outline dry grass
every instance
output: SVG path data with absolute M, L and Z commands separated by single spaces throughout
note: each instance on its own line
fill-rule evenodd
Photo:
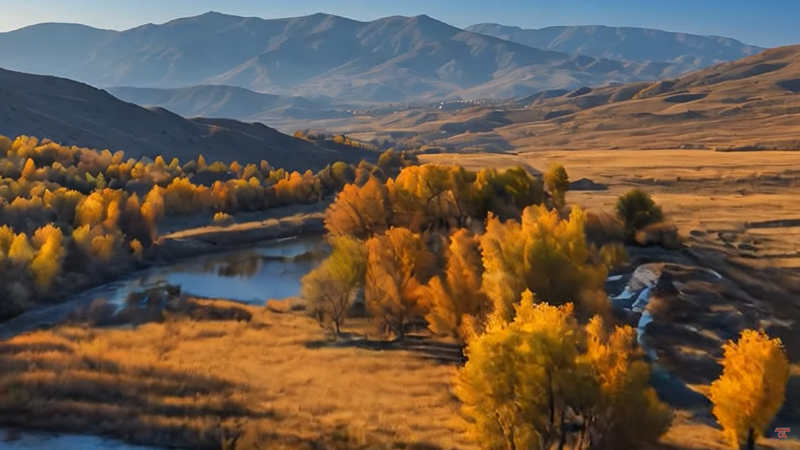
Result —
M 107 434 L 142 443 L 220 449 L 222 439 L 239 437 L 236 448 L 302 448 L 323 443 L 326 448 L 363 448 L 373 444 L 386 447 L 400 443 L 429 443 L 442 448 L 475 448 L 460 435 L 462 424 L 449 386 L 459 349 L 446 343 L 417 339 L 404 345 L 356 340 L 328 344 L 318 324 L 290 303 L 271 302 L 268 309 L 218 303 L 163 323 L 150 323 L 135 329 L 89 329 L 65 327 L 23 335 L 0 344 L 0 394 L 0 420 L 5 425 Z M 635 186 L 648 190 L 687 239 L 687 248 L 702 258 L 698 261 L 721 272 L 743 292 L 756 301 L 764 319 L 777 322 L 793 364 L 793 379 L 787 402 L 800 405 L 800 335 L 795 331 L 800 314 L 798 271 L 800 267 L 800 223 L 769 224 L 774 219 L 800 219 L 800 182 L 788 168 L 800 166 L 800 153 L 722 153 L 693 150 L 666 151 L 540 151 L 518 155 L 427 155 L 425 161 L 457 162 L 473 168 L 519 165 L 540 170 L 560 161 L 574 179 L 585 177 L 608 186 L 608 191 L 570 191 L 567 200 L 596 212 L 612 211 L 618 196 Z M 678 410 L 673 425 L 658 448 L 662 450 L 727 449 L 708 410 Z M 800 449 L 795 433 L 790 441 L 765 440 L 763 449 Z M 598 240 L 614 232 L 613 221 L 608 218 L 597 221 Z M 698 348 L 694 341 L 681 341 L 681 356 L 692 357 Z M 249 320 L 233 321 L 230 309 L 243 309 L 253 316 Z M 362 322 L 349 321 L 348 332 L 370 333 Z M 798 408 L 788 408 L 794 419 Z M 698 383 L 701 392 L 708 383 Z
M 143 325 L 135 329 L 90 329 L 67 327 L 21 335 L 0 344 L 0 402 L 0 421 L 5 425 L 109 435 L 144 444 L 219 449 L 224 438 L 235 437 L 247 429 L 237 448 L 246 448 L 246 440 L 262 439 L 274 444 L 297 446 L 334 440 L 344 449 L 372 443 L 379 447 L 400 443 L 431 443 L 440 448 L 473 448 L 460 437 L 461 425 L 448 383 L 455 367 L 432 360 L 438 348 L 426 346 L 424 340 L 400 350 L 390 343 L 328 345 L 315 321 L 298 314 L 275 314 L 262 308 L 198 301 L 218 312 L 241 308 L 253 315 L 251 321 L 203 320 L 202 314 Z

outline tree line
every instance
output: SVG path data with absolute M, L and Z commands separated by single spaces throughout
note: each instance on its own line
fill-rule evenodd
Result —
M 364 161 L 357 165 L 337 162 L 317 172 L 288 172 L 263 160 L 258 164 L 207 162 L 202 155 L 183 164 L 175 158 L 168 162 L 163 157 L 134 159 L 125 157 L 124 153 L 65 146 L 23 135 L 12 140 L 0 135 L 0 277 L 6 282 L 0 283 L 0 317 L 12 316 L 26 309 L 35 301 L 56 295 L 63 286 L 75 287 L 102 280 L 111 275 L 130 269 L 139 261 L 157 238 L 159 221 L 166 217 L 186 215 L 205 215 L 222 219 L 238 212 L 262 210 L 282 205 L 317 202 L 351 183 L 362 185 L 372 177 L 382 178 L 384 171 L 391 173 L 417 161 L 407 154 L 386 152 L 377 165 Z

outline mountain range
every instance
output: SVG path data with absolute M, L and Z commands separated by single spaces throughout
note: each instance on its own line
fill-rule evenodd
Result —
M 538 29 L 525 29 L 518 27 L 487 23 L 470 26 L 465 29 L 536 48 L 576 55 L 581 55 L 633 62 L 660 61 L 676 65 L 680 72 L 688 72 L 716 64 L 746 57 L 761 52 L 764 48 L 745 44 L 735 39 L 716 36 L 704 36 L 643 28 L 596 26 L 557 26 Z
M 7 69 L 66 77 L 99 87 L 180 88 L 209 84 L 230 86 L 283 96 L 302 96 L 312 101 L 321 94 L 346 102 L 396 102 L 466 98 L 505 98 L 525 96 L 544 89 L 568 89 L 586 85 L 602 85 L 663 78 L 680 74 L 687 67 L 679 57 L 676 62 L 662 61 L 659 54 L 622 61 L 579 53 L 582 49 L 564 48 L 565 52 L 536 48 L 485 34 L 459 29 L 424 15 L 413 17 L 389 17 L 366 23 L 327 14 L 268 20 L 211 13 L 156 25 L 150 24 L 124 31 L 101 30 L 81 25 L 45 23 L 0 34 L 0 65 Z M 597 47 L 610 46 L 607 53 L 617 56 L 613 43 L 606 45 L 604 36 L 597 36 Z M 715 48 L 728 44 L 711 40 Z M 711 60 L 701 55 L 695 57 L 704 62 Z
M 729 150 L 800 150 L 800 141 L 797 137 L 797 124 L 800 119 L 800 45 L 771 49 L 743 59 L 716 65 L 672 79 L 650 82 L 637 82 L 623 85 L 546 91 L 498 106 L 477 106 L 456 111 L 415 109 L 328 127 L 364 140 L 408 138 L 455 151 L 524 151 L 528 149 L 634 149 L 638 150 L 683 148 Z
M 27 74 L 0 69 L 0 134 L 12 137 L 25 135 L 51 139 L 62 144 L 117 151 L 122 150 L 130 157 L 155 157 L 162 154 L 168 160 L 174 156 L 185 162 L 202 154 L 210 161 L 223 161 L 256 162 L 265 159 L 274 166 L 292 170 L 318 169 L 336 161 L 356 162 L 368 154 L 364 151 L 353 148 L 324 148 L 308 141 L 283 134 L 263 124 L 244 123 L 229 119 L 186 119 L 162 108 L 145 108 L 119 100 L 107 92 L 81 83 L 57 77 Z

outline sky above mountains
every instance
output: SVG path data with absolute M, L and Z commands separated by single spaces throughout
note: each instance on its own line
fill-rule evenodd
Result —
M 393 1 L 373 0 L 147 0 L 25 0 L 0 0 L 0 31 L 7 31 L 42 22 L 63 22 L 80 23 L 100 28 L 123 30 L 147 23 L 162 23 L 176 18 L 198 15 L 211 10 L 235 15 L 271 18 L 298 16 L 324 12 L 361 20 L 370 20 L 393 15 L 412 16 L 426 14 L 458 27 L 464 27 L 477 23 L 492 22 L 529 28 L 538 28 L 557 25 L 599 25 L 644 27 L 706 35 L 718 35 L 736 38 L 750 44 L 768 47 L 800 43 L 800 30 L 795 23 L 800 10 L 800 2 L 793 0 L 561 0 L 414 0 Z

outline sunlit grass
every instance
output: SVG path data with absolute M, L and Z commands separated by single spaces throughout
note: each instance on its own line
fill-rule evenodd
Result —
M 0 420 L 6 425 L 109 435 L 145 444 L 187 446 L 193 448 L 220 448 L 224 440 L 240 436 L 236 448 L 246 448 L 248 439 L 296 448 L 304 443 L 336 441 L 337 448 L 382 447 L 398 443 L 431 443 L 443 448 L 474 448 L 462 438 L 458 407 L 448 388 L 454 367 L 421 359 L 420 355 L 406 350 L 378 351 L 360 348 L 308 344 L 323 339 L 323 332 L 314 321 L 302 315 L 273 313 L 264 308 L 240 306 L 253 314 L 252 321 L 195 321 L 175 316 L 163 323 L 150 323 L 134 329 L 108 329 L 64 327 L 21 335 L 0 344 L 0 393 Z

